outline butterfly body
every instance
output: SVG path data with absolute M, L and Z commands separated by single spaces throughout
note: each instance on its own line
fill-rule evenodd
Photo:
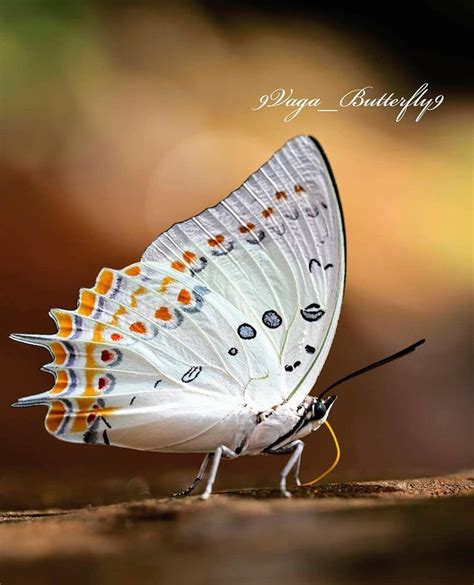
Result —
M 57 438 L 73 442 L 120 446 L 134 449 L 167 452 L 207 452 L 213 460 L 207 492 L 208 496 L 220 457 L 291 452 L 293 464 L 298 463 L 302 448 L 301 438 L 322 425 L 331 406 L 308 396 L 322 368 L 334 336 L 342 304 L 345 276 L 345 245 L 343 217 L 334 179 L 322 149 L 312 137 L 300 136 L 289 141 L 235 191 L 215 206 L 163 232 L 148 248 L 140 261 L 121 270 L 103 269 L 92 288 L 82 289 L 76 311 L 52 310 L 58 329 L 54 335 L 13 335 L 14 339 L 48 348 L 53 360 L 44 368 L 56 377 L 52 390 L 18 400 L 15 406 L 47 405 L 46 429 Z
M 257 415 L 257 420 L 253 430 L 242 450 L 242 455 L 257 455 L 266 453 L 275 449 L 281 449 L 295 441 L 301 439 L 319 428 L 325 421 L 329 413 L 329 407 L 320 419 L 313 419 L 311 409 L 314 398 L 307 397 L 301 405 L 295 407 L 285 403 Z

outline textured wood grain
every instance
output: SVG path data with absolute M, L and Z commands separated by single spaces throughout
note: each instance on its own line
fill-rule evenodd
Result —
M 418 583 L 459 583 L 472 581 L 471 543 L 473 536 L 472 520 L 474 489 L 472 473 L 441 478 L 331 484 L 295 490 L 293 500 L 280 499 L 276 490 L 250 490 L 219 493 L 205 503 L 197 497 L 181 499 L 151 499 L 71 510 L 57 509 L 2 512 L 0 530 L 0 583 L 51 584 L 65 579 L 68 583 L 189 583 L 274 584 Z

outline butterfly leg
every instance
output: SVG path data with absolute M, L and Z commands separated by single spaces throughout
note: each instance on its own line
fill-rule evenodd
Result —
M 190 486 L 183 490 L 173 494 L 173 497 L 183 497 L 189 495 L 196 487 L 199 484 L 203 477 L 207 468 L 209 462 L 212 456 L 212 453 L 207 453 L 200 467 L 197 475 Z
M 202 493 L 201 498 L 204 499 L 208 499 L 212 492 L 212 488 L 215 480 L 222 455 L 232 459 L 238 457 L 238 454 L 224 445 L 220 445 L 216 450 L 213 455 L 213 459 L 211 467 L 209 474 L 208 481 L 205 491 Z
M 299 478 L 299 474 L 302 452 L 304 448 L 304 442 L 300 440 L 297 440 L 285 446 L 277 449 L 268 450 L 267 453 L 272 454 L 283 454 L 292 453 L 287 463 L 281 472 L 280 489 L 283 496 L 288 497 L 292 497 L 286 486 L 286 481 L 287 477 L 293 468 L 295 469 L 295 478 L 297 485 L 301 485 Z
M 303 449 L 301 449 L 300 455 L 297 461 L 295 466 L 294 471 L 295 482 L 298 487 L 302 485 L 302 483 L 300 479 L 300 469 L 301 465 L 302 453 Z

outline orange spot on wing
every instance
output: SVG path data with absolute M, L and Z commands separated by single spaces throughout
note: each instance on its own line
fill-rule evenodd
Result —
M 96 298 L 96 296 L 94 292 L 88 289 L 81 291 L 80 296 L 79 306 L 77 312 L 81 315 L 86 316 L 90 316 L 94 309 Z
M 85 354 L 86 358 L 85 363 L 85 373 L 86 381 L 83 396 L 94 396 L 96 393 L 94 385 L 94 376 L 95 370 L 98 365 L 94 357 L 95 349 L 95 343 L 85 343 Z
M 77 405 L 78 409 L 74 416 L 73 423 L 72 422 L 71 432 L 85 432 L 88 427 L 87 417 L 90 414 L 96 399 L 95 397 L 77 397 Z M 92 411 L 97 413 L 97 410 Z
M 99 342 L 103 341 L 103 337 L 102 334 L 105 328 L 105 324 L 101 323 L 96 323 L 94 327 L 93 332 L 92 340 L 98 342 Z
M 57 400 L 52 402 L 50 407 L 46 416 L 45 423 L 47 430 L 52 433 L 55 433 L 58 429 L 66 413 L 66 409 L 64 405 L 61 401 Z
M 113 282 L 113 272 L 107 269 L 103 269 L 99 274 L 95 285 L 94 290 L 99 294 L 105 295 L 109 291 L 112 286 Z
M 184 272 L 186 267 L 185 266 L 181 261 L 173 261 L 171 264 L 171 268 L 178 271 L 183 272 Z
M 141 322 L 133 322 L 129 327 L 130 331 L 137 333 L 142 334 L 146 333 L 146 326 Z
M 276 192 L 275 196 L 277 200 L 287 199 L 287 195 L 286 192 L 282 191 L 277 191 L 279 192 Z
M 246 226 L 241 226 L 239 229 L 240 232 L 244 234 L 249 232 L 255 228 L 255 224 L 251 223 L 247 223 Z
M 120 341 L 123 337 L 123 336 L 117 333 L 112 333 L 111 335 L 111 339 L 114 341 Z
M 262 214 L 264 218 L 269 218 L 274 212 L 274 211 L 272 207 L 267 207 L 269 208 L 264 209 L 262 213 Z
M 100 408 L 95 411 L 100 416 L 106 417 L 111 415 L 115 413 L 118 409 L 119 408 L 109 407 L 103 407 L 105 408 Z
M 159 293 L 162 294 L 166 293 L 168 288 L 170 284 L 176 282 L 176 279 L 172 277 L 168 276 L 167 276 L 162 279 L 159 289 Z M 183 264 L 183 268 L 184 270 L 184 266 Z
M 60 343 L 55 342 L 50 344 L 50 348 L 53 354 L 54 358 L 54 363 L 57 365 L 61 365 L 65 362 L 67 355 L 66 351 L 61 343 Z
M 131 307 L 134 308 L 137 306 L 137 297 L 141 295 L 146 293 L 146 288 L 142 287 L 140 287 L 134 291 L 131 296 Z
M 183 259 L 188 263 L 192 263 L 196 257 L 196 254 L 190 251 L 185 251 L 183 254 Z
M 294 189 L 296 193 L 305 192 L 305 190 L 302 185 L 298 184 L 294 186 Z
M 223 243 L 225 239 L 225 237 L 221 234 L 219 234 L 214 237 L 209 239 L 208 240 L 208 245 L 211 247 L 215 247 Z
M 59 370 L 56 375 L 55 385 L 53 387 L 49 392 L 53 394 L 58 394 L 62 392 L 66 389 L 69 382 L 68 376 L 66 370 Z
M 55 319 L 57 320 L 58 332 L 58 336 L 64 338 L 69 337 L 72 333 L 74 328 L 72 316 L 70 314 L 61 312 L 54 312 Z
M 161 307 L 155 311 L 155 317 L 160 320 L 165 321 L 169 321 L 173 318 L 172 317 L 167 307 Z
M 186 305 L 190 303 L 192 298 L 190 293 L 187 289 L 182 289 L 178 295 L 177 300 L 181 303 Z
M 141 269 L 139 265 L 133 265 L 125 270 L 125 273 L 130 276 L 137 276 L 141 273 Z
M 113 315 L 111 322 L 112 325 L 116 325 L 118 323 L 119 317 L 127 313 L 127 312 L 126 308 L 122 305 L 120 305 Z

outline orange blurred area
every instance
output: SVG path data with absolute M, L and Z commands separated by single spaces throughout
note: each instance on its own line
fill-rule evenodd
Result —
M 472 213 L 472 108 L 465 97 L 446 92 L 444 103 L 416 124 L 411 111 L 397 124 L 391 108 L 345 109 L 333 114 L 306 110 L 286 124 L 282 108 L 254 109 L 261 96 L 279 87 L 293 88 L 299 97 L 322 97 L 329 108 L 350 89 L 372 85 L 378 91 L 410 96 L 425 80 L 408 77 L 401 63 L 384 66 L 384 50 L 355 35 L 299 17 L 244 17 L 227 28 L 197 4 L 141 6 L 123 3 L 116 10 L 99 8 L 93 3 L 70 3 L 71 11 L 33 9 L 12 15 L 0 24 L 1 76 L 0 96 L 2 240 L 1 345 L 3 385 L 0 401 L 1 464 L 3 473 L 30 471 L 78 475 L 166 474 L 180 466 L 197 465 L 200 457 L 163 455 L 60 443 L 44 432 L 42 409 L 9 410 L 15 398 L 46 390 L 52 381 L 37 369 L 48 359 L 43 351 L 6 340 L 10 332 L 53 332 L 47 313 L 50 307 L 74 308 L 80 286 L 90 286 L 102 266 L 121 267 L 136 261 L 155 236 L 173 223 L 212 205 L 237 186 L 289 138 L 300 133 L 314 135 L 324 146 L 336 176 L 345 213 L 348 241 L 348 276 L 345 302 L 338 333 L 318 387 L 426 336 L 428 342 L 414 354 L 346 385 L 332 414 L 332 423 L 341 440 L 343 460 L 333 478 L 356 479 L 453 471 L 472 464 L 472 359 L 471 355 Z M 329 436 L 323 430 L 309 438 L 302 471 L 306 479 L 316 476 L 333 457 Z M 274 483 L 281 460 L 249 458 L 231 464 L 241 473 Z

